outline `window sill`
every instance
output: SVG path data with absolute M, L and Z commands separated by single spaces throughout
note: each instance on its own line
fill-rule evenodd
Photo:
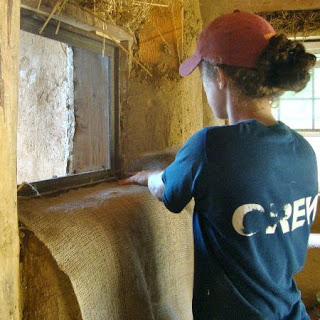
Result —
M 109 170 L 100 170 L 86 173 L 74 174 L 67 176 L 55 178 L 47 180 L 24 183 L 18 186 L 18 197 L 26 197 L 28 198 L 44 196 L 54 196 L 59 194 L 64 193 L 70 190 L 84 187 L 93 186 L 105 182 L 112 182 L 117 180 L 120 173 Z

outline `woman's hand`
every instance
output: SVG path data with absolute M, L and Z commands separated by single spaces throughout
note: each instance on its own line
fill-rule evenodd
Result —
M 162 177 L 163 171 L 142 171 L 137 173 L 136 173 L 130 177 L 129 178 L 118 181 L 119 186 L 120 185 L 127 185 L 136 184 L 144 186 L 148 186 L 149 189 L 152 195 L 156 197 L 158 200 L 162 201 L 162 197 L 164 192 L 165 187 L 162 181 Z
M 118 184 L 121 185 L 127 185 L 136 184 L 144 186 L 148 186 L 148 181 L 150 174 L 154 173 L 150 171 L 139 171 L 141 172 L 134 173 L 131 177 L 121 180 L 118 181 Z

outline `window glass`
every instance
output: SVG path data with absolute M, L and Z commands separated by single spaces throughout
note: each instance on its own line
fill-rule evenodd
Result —
M 279 120 L 284 122 L 293 129 L 312 129 L 312 99 L 306 100 L 285 100 L 281 101 L 280 106 L 280 110 L 275 110 L 279 108 L 274 108 L 273 112 L 279 112 Z
M 320 98 L 320 67 L 318 67 L 314 69 L 314 94 L 315 98 Z
M 320 129 L 320 98 L 319 100 L 315 100 L 315 117 L 314 121 L 315 129 Z M 320 141 L 319 144 L 320 146 Z

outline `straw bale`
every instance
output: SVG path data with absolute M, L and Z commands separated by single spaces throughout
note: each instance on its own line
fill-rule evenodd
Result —
M 299 33 L 299 36 L 305 37 L 317 35 L 320 35 L 320 10 L 301 10 L 297 11 L 286 11 L 264 12 L 259 12 L 258 14 L 268 20 L 278 33 L 283 33 L 288 36 L 297 36 Z
M 110 21 L 116 25 L 123 27 L 133 35 L 137 32 L 148 18 L 153 8 L 158 7 L 168 10 L 173 4 L 174 0 L 126 0 L 69 0 L 69 3 L 84 10 L 92 12 L 96 16 Z

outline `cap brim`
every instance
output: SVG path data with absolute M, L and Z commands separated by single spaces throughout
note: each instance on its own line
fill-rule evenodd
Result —
M 193 72 L 200 62 L 201 61 L 201 57 L 197 55 L 193 55 L 187 59 L 181 64 L 179 68 L 179 72 L 182 77 L 184 77 L 188 75 Z

